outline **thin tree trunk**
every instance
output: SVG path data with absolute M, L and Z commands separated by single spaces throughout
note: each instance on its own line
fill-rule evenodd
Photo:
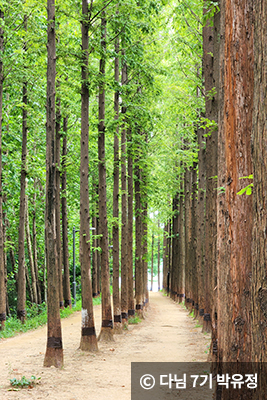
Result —
M 41 304 L 42 302 L 41 283 L 40 285 L 38 266 L 37 244 L 37 240 L 36 221 L 36 188 L 37 190 L 36 178 L 34 178 L 34 183 L 33 204 L 33 214 L 32 225 L 33 239 L 32 244 L 33 242 L 33 258 L 35 274 L 37 284 L 37 288 L 38 304 Z
M 4 44 L 3 40 L 4 32 L 1 23 L 0 30 L 0 330 L 4 330 L 6 318 L 6 292 L 5 277 L 4 254 L 3 229 L 3 215 L 2 204 L 3 200 L 2 185 L 2 125 L 3 91 L 3 64 L 2 55 L 4 48 Z M 4 21 L 4 15 L 2 10 L 0 8 L 0 20 L 3 24 Z
M 122 115 L 124 116 L 123 125 L 121 132 L 121 308 L 122 322 L 123 326 L 127 327 L 128 323 L 128 276 L 127 253 L 127 246 L 128 242 L 127 233 L 127 186 L 126 163 L 126 120 L 125 116 L 126 112 L 126 108 L 124 105 L 122 108 Z M 124 61 L 122 68 L 122 85 L 127 84 L 127 66 Z M 124 50 L 121 54 L 124 55 Z
M 55 93 L 56 63 L 56 43 L 55 20 L 55 7 L 54 0 L 47 0 L 47 93 L 46 116 L 46 206 L 45 227 L 46 249 L 47 275 L 47 345 L 44 363 L 45 367 L 54 366 L 58 368 L 62 367 L 63 363 L 63 356 L 62 337 L 60 315 L 58 304 L 59 293 L 58 282 L 58 268 L 57 257 L 56 236 L 55 213 L 55 186 L 56 182 L 55 153 Z
M 110 281 L 109 260 L 108 237 L 107 214 L 107 207 L 106 202 L 107 198 L 106 193 L 106 171 L 105 148 L 105 72 L 106 32 L 106 24 L 105 11 L 102 11 L 101 24 L 101 48 L 103 55 L 100 60 L 100 74 L 99 95 L 99 125 L 98 148 L 99 172 L 99 221 L 101 256 L 101 275 L 102 309 L 102 325 L 99 340 L 104 340 L 109 341 L 113 340 L 113 327 L 111 303 L 110 292 Z
M 22 147 L 21 166 L 20 189 L 20 211 L 19 234 L 19 245 L 18 268 L 18 286 L 17 309 L 17 316 L 23 324 L 25 322 L 26 314 L 26 293 L 25 270 L 25 221 L 26 199 L 26 176 L 27 142 L 27 133 L 28 129 L 27 124 L 27 109 L 28 99 L 27 88 L 27 84 L 25 81 L 23 84 L 23 94 L 22 127 Z M 26 19 L 23 23 L 26 24 Z
M 154 259 L 154 235 L 152 232 L 152 236 L 151 251 L 151 286 L 150 290 L 153 291 L 153 277 L 154 273 L 153 269 Z
M 167 239 L 168 235 L 168 222 L 164 224 L 163 241 L 163 289 L 166 294 L 167 288 L 167 283 L 168 265 L 168 243 Z
M 143 288 L 144 292 L 144 305 L 147 309 L 149 302 L 148 281 L 148 264 L 147 259 L 148 261 L 148 254 L 147 256 L 148 250 L 148 245 L 147 241 L 148 229 L 147 217 L 148 211 L 148 204 L 146 199 L 143 208 L 143 236 L 142 240 L 143 244 L 143 252 L 142 256 L 143 262 L 143 280 L 144 284 Z M 146 197 L 146 192 L 145 194 L 145 199 Z
M 174 197 L 173 199 L 172 208 L 173 213 L 172 224 L 172 255 L 171 278 L 171 297 L 174 301 L 178 301 L 178 295 L 181 294 L 177 292 L 178 288 L 179 266 L 179 225 L 178 206 L 179 202 L 179 192 L 177 192 Z
M 32 248 L 30 230 L 29 220 L 28 199 L 26 195 L 26 206 L 25 215 L 26 237 L 28 252 L 29 263 L 30 267 L 31 275 L 31 285 L 32 289 L 33 303 L 38 304 L 37 288 L 37 284 L 35 270 L 34 265 Z
M 119 90 L 116 90 L 114 97 L 114 102 L 115 120 L 117 125 L 116 130 L 114 134 L 114 163 L 113 180 L 114 184 L 113 189 L 113 217 L 114 221 L 112 235 L 113 233 L 113 303 L 114 325 L 114 333 L 118 334 L 122 334 L 122 320 L 120 300 L 119 281 L 120 270 L 119 253 L 119 127 L 118 123 L 119 115 Z M 115 60 L 115 80 L 119 85 L 119 38 L 117 38 L 115 45 L 115 51 L 116 55 Z
M 60 134 L 61 112 L 60 107 L 61 105 L 59 96 L 57 97 L 56 104 L 56 122 L 55 129 L 56 133 L 55 148 L 56 175 L 56 201 L 55 205 L 56 221 L 56 238 L 57 244 L 58 266 L 59 288 L 59 308 L 64 309 L 63 295 L 62 272 L 62 257 L 61 234 L 61 230 L 60 207 L 60 202 L 61 204 L 60 195 L 60 149 L 61 151 L 60 139 L 61 135 Z M 57 80 L 57 90 L 61 86 Z
M 67 147 L 67 128 L 68 118 L 64 116 L 63 123 L 63 130 L 64 134 L 63 138 L 62 155 L 62 166 L 61 187 L 61 191 L 62 195 L 61 200 L 62 227 L 62 258 L 64 270 L 63 281 L 63 288 L 64 306 L 67 307 L 72 308 L 71 294 L 70 285 L 69 262 L 68 236 L 68 227 L 67 204 L 67 171 L 66 167 Z
M 91 275 L 90 231 L 90 220 L 89 197 L 89 90 L 87 81 L 88 79 L 88 43 L 89 13 L 87 0 L 82 0 L 82 13 L 83 17 L 82 26 L 82 40 L 83 60 L 81 74 L 82 79 L 81 96 L 81 135 L 80 146 L 81 150 L 80 171 L 80 244 L 79 249 L 80 253 L 81 275 L 82 303 L 82 323 L 80 349 L 86 351 L 97 351 L 98 349 L 94 320 L 92 292 Z
M 160 291 L 160 233 L 158 233 L 159 237 L 158 235 L 158 291 Z M 160 230 L 160 224 L 158 220 L 158 230 Z
M 139 317 L 143 318 L 143 285 L 142 262 L 142 222 L 141 199 L 141 189 L 140 185 L 141 179 L 141 171 L 138 164 L 138 161 L 136 161 L 135 166 L 135 289 L 136 309 Z
M 133 226 L 133 169 L 132 146 L 132 134 L 130 129 L 128 129 L 127 134 L 127 143 L 128 157 L 127 161 L 128 171 L 128 218 L 127 223 L 128 231 L 127 235 L 128 239 L 128 248 L 127 252 L 128 260 L 128 316 L 132 318 L 135 314 L 135 307 L 133 285 Z
M 179 257 L 178 259 L 179 265 L 178 284 L 179 298 L 178 300 L 180 303 L 184 301 L 185 295 L 185 213 L 184 184 L 182 180 L 181 180 L 180 184 L 179 207 L 179 218 L 178 222 L 179 238 Z M 173 236 L 173 231 L 172 234 Z

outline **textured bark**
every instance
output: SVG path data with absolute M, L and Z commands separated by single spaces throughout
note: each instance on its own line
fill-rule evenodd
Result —
M 190 201 L 191 194 L 192 178 L 190 168 L 186 168 L 184 176 L 184 187 L 185 215 L 184 213 L 185 219 L 184 225 L 185 229 L 185 306 L 190 310 L 192 302 L 191 295 L 191 265 L 190 261 L 191 243 L 191 199 Z
M 179 263 L 178 286 L 179 298 L 177 298 L 178 302 L 183 302 L 185 297 L 185 209 L 184 188 L 184 184 L 182 180 L 181 180 L 180 184 L 179 205 L 179 217 L 178 221 L 179 239 L 179 257 L 178 261 Z M 173 236 L 173 231 L 172 234 Z
M 121 133 L 121 308 L 122 324 L 127 327 L 128 321 L 128 276 L 127 253 L 127 245 L 128 241 L 127 234 L 127 186 L 126 163 L 127 156 L 126 151 L 126 108 L 125 106 L 122 107 L 123 123 Z M 122 85 L 127 84 L 127 66 L 124 61 L 122 68 Z M 122 53 L 124 56 L 124 51 Z
M 20 214 L 19 223 L 19 244 L 18 267 L 18 283 L 17 306 L 17 315 L 23 324 L 26 317 L 26 292 L 25 259 L 25 223 L 26 201 L 26 170 L 27 148 L 27 133 L 28 129 L 27 124 L 27 106 L 28 102 L 27 89 L 27 85 L 25 82 L 23 85 L 23 99 L 22 122 L 22 148 L 21 165 L 20 188 L 20 209 L 19 216 Z
M 61 121 L 61 112 L 60 108 L 61 104 L 59 96 L 56 101 L 56 122 L 55 129 L 56 133 L 55 148 L 56 175 L 56 202 L 55 206 L 56 218 L 56 233 L 57 249 L 58 261 L 59 293 L 59 306 L 62 310 L 64 307 L 63 295 L 63 291 L 62 264 L 63 266 L 62 259 L 61 233 L 60 202 L 61 204 L 60 195 L 60 152 L 61 148 L 60 141 L 61 136 L 60 133 L 61 125 L 60 127 Z M 57 89 L 59 89 L 59 82 L 57 82 Z
M 140 186 L 141 178 L 141 171 L 138 164 L 138 160 L 136 160 L 135 165 L 135 226 L 135 289 L 136 309 L 138 314 L 142 319 L 143 315 L 143 284 L 142 261 L 142 220 L 141 197 L 141 190 Z
M 93 249 L 92 266 L 92 284 L 93 296 L 94 298 L 98 297 L 99 293 L 98 292 L 98 277 L 97 258 L 98 260 L 97 254 L 98 256 L 97 243 L 96 231 L 97 227 L 97 219 L 95 215 L 92 218 L 92 227 L 94 232 L 93 241 L 93 245 L 94 251 Z
M 206 204 L 205 215 L 206 219 L 205 234 L 205 300 L 203 324 L 203 332 L 211 333 L 212 327 L 211 323 L 212 317 L 212 312 L 214 292 L 215 287 L 213 280 L 214 272 L 216 269 L 216 252 L 217 212 L 217 168 L 217 158 L 218 136 L 217 130 L 210 131 L 206 128 Z M 210 27 L 210 20 L 203 28 L 203 55 L 205 98 L 205 117 L 212 121 L 218 122 L 217 113 L 218 115 L 218 104 L 215 95 L 211 95 L 213 89 L 216 88 L 214 56 L 214 43 L 216 39 L 214 25 Z
M 106 340 L 108 341 L 113 340 L 113 326 L 111 305 L 110 290 L 109 254 L 108 245 L 107 207 L 106 204 L 107 199 L 106 192 L 106 172 L 105 149 L 105 70 L 106 33 L 106 23 L 105 12 L 102 10 L 101 25 L 101 47 L 103 55 L 100 60 L 100 72 L 99 95 L 99 112 L 98 117 L 99 121 L 98 130 L 98 143 L 99 177 L 99 229 L 101 253 L 101 281 L 102 303 L 102 325 L 99 340 Z
M 204 314 L 204 297 L 205 293 L 204 288 L 205 288 L 204 279 L 205 257 L 204 259 L 205 252 L 204 248 L 205 242 L 205 191 L 206 183 L 205 176 L 206 178 L 205 169 L 206 162 L 205 143 L 206 139 L 204 136 L 204 130 L 199 128 L 198 129 L 197 133 L 198 137 L 198 144 L 199 148 L 198 155 L 198 185 L 197 208 L 197 232 L 196 255 L 196 259 L 198 279 L 198 299 L 194 301 L 196 302 L 195 309 L 199 322 L 202 323 Z
M 30 230 L 29 220 L 28 199 L 26 195 L 26 202 L 25 217 L 26 237 L 28 252 L 29 263 L 31 274 L 31 285 L 32 289 L 33 301 L 36 304 L 38 304 L 37 285 L 36 275 L 35 270 L 33 256 L 31 239 Z
M 128 175 L 128 218 L 127 223 L 128 231 L 127 235 L 128 239 L 128 248 L 127 252 L 128 260 L 128 316 L 134 317 L 135 313 L 135 307 L 133 285 L 133 226 L 133 167 L 132 150 L 132 146 L 131 142 L 132 138 L 131 130 L 128 128 L 127 135 L 127 147 L 128 155 L 127 159 Z
M 251 360 L 251 321 L 250 317 L 251 265 L 252 219 L 252 196 L 240 196 L 236 193 L 247 184 L 240 178 L 252 174 L 251 150 L 250 146 L 252 125 L 253 89 L 253 37 L 252 14 L 252 1 L 227 1 L 221 4 L 221 51 L 220 70 L 221 74 L 218 143 L 218 186 L 224 188 L 223 193 L 218 195 L 217 225 L 218 229 L 217 243 L 218 265 L 218 355 L 220 361 L 234 361 L 245 362 Z M 223 399 L 237 398 L 230 389 L 223 392 Z
M 68 118 L 64 116 L 63 123 L 63 130 L 64 132 L 62 150 L 62 165 L 61 188 L 61 194 L 62 192 L 61 201 L 62 227 L 62 259 L 64 271 L 63 280 L 63 290 L 64 306 L 67 307 L 72 308 L 71 294 L 70 285 L 69 262 L 68 236 L 68 226 L 67 203 L 67 171 L 66 167 L 67 147 L 67 128 Z
M 62 337 L 60 316 L 58 304 L 59 293 L 58 282 L 58 270 L 56 240 L 55 211 L 55 181 L 56 177 L 55 162 L 55 89 L 56 67 L 56 47 L 55 18 L 55 7 L 54 0 L 47 0 L 47 93 L 46 116 L 46 206 L 45 227 L 46 249 L 47 275 L 47 344 L 44 362 L 45 367 L 55 366 L 56 367 L 62 367 L 63 363 L 63 356 Z
M 33 201 L 32 222 L 32 244 L 33 258 L 35 275 L 36 279 L 37 287 L 38 305 L 42 303 L 42 297 L 41 284 L 39 278 L 38 262 L 37 247 L 37 241 L 36 220 L 36 199 L 37 181 L 35 177 L 34 180 L 34 186 Z
M 117 124 L 115 133 L 114 134 L 114 159 L 113 182 L 113 226 L 112 230 L 113 242 L 113 303 L 114 325 L 114 333 L 118 334 L 122 333 L 121 312 L 119 282 L 120 269 L 119 254 L 120 247 L 119 246 L 119 127 L 118 123 L 119 115 L 119 90 L 117 90 L 114 95 L 114 102 L 115 120 Z M 114 69 L 115 74 L 115 81 L 119 84 L 119 38 L 117 38 L 115 45 L 115 53 L 116 53 Z M 127 312 L 128 310 L 128 304 L 127 306 Z
M 192 275 L 191 288 L 192 292 L 192 307 L 194 311 L 194 316 L 196 316 L 196 309 L 195 305 L 197 304 L 197 293 L 198 281 L 196 261 L 196 238 L 197 232 L 196 228 L 197 224 L 197 212 L 196 208 L 197 202 L 196 195 L 197 197 L 197 163 L 194 162 L 192 172 L 192 191 L 191 198 L 192 196 L 191 209 L 192 220 L 191 237 L 191 253 Z
M 86 351 L 96 351 L 98 350 L 94 319 L 92 294 L 91 273 L 90 231 L 89 187 L 89 90 L 87 82 L 88 78 L 88 23 L 89 13 L 87 0 L 82 0 L 82 13 L 83 17 L 82 28 L 82 39 L 83 61 L 81 73 L 82 80 L 81 95 L 81 135 L 80 146 L 81 150 L 80 171 L 80 239 L 79 248 L 80 254 L 81 276 L 82 302 L 82 319 L 81 334 L 80 349 Z
M 178 301 L 179 299 L 178 298 L 180 293 L 178 293 L 179 262 L 179 220 L 178 213 L 179 197 L 179 193 L 178 191 L 173 199 L 172 209 L 173 213 L 172 224 L 172 256 L 171 279 L 171 297 L 174 301 Z
M 267 346 L 266 342 L 267 328 L 267 306 L 266 308 L 267 289 L 266 276 L 267 276 L 266 263 L 267 257 L 266 248 L 267 188 L 266 144 L 267 132 L 266 118 L 267 100 L 267 44 L 266 40 L 267 22 L 267 6 L 266 1 L 258 0 L 254 0 L 254 7 L 255 22 L 254 29 L 254 56 L 255 54 L 254 69 L 255 76 L 254 83 L 254 110 L 253 119 L 252 142 L 253 168 L 253 215 L 254 219 L 253 234 L 252 257 L 253 268 L 252 269 L 252 361 L 260 363 L 261 372 L 258 382 L 258 396 L 254 399 L 262 399 L 266 397 L 267 385 L 266 378 L 267 370 L 266 366 L 267 356 Z
M 147 254 L 148 250 L 147 235 L 148 229 L 147 222 L 148 204 L 146 198 L 146 189 L 142 196 L 145 200 L 144 204 L 142 206 L 143 210 L 142 211 L 142 262 L 143 284 L 143 295 L 144 301 L 142 306 L 147 307 L 149 303 L 148 281 L 148 269 Z M 143 184 L 144 182 L 145 184 L 145 178 L 144 180 Z M 145 189 L 146 185 L 144 188 Z

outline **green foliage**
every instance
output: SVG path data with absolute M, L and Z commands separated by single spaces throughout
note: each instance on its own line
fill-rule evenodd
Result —
M 250 184 L 243 188 L 236 194 L 241 195 L 245 193 L 247 195 L 251 195 L 252 193 L 253 183 L 250 183 Z M 238 179 L 253 179 L 253 174 L 252 174 L 248 176 L 241 177 Z
M 36 378 L 36 377 L 32 375 L 30 379 L 27 379 L 24 375 L 20 380 L 16 378 L 14 378 L 10 379 L 10 383 L 12 387 L 13 388 L 8 390 L 17 390 L 25 388 L 32 388 L 37 384 L 40 382 L 41 377 Z
M 132 317 L 129 317 L 128 322 L 129 325 L 136 324 L 140 323 L 141 322 L 143 321 L 136 315 Z

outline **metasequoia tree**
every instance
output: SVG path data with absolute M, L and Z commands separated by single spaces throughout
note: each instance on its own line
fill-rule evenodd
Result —
M 2 206 L 3 202 L 2 183 L 2 122 L 3 100 L 3 84 L 4 80 L 3 65 L 3 61 L 2 57 L 4 48 L 4 32 L 2 26 L 3 26 L 4 14 L 0 8 L 0 19 L 1 23 L 0 30 L 0 329 L 3 330 L 5 325 L 6 317 L 6 288 L 5 277 L 4 254 L 3 229 L 3 213 Z
M 119 115 L 119 90 L 118 87 L 114 94 L 114 102 L 115 120 L 117 123 L 116 129 L 114 133 L 114 159 L 113 182 L 113 217 L 114 219 L 112 231 L 113 241 L 113 302 L 114 326 L 114 333 L 122 333 L 121 314 L 120 298 L 119 283 L 120 267 L 119 256 L 119 214 L 119 127 L 118 123 Z M 115 51 L 116 55 L 114 65 L 114 75 L 116 83 L 119 85 L 119 38 L 116 38 L 115 45 Z
M 57 250 L 56 243 L 55 197 L 56 174 L 55 153 L 55 100 L 56 58 L 56 42 L 55 19 L 55 7 L 54 0 L 47 0 L 47 92 L 46 115 L 46 204 L 45 227 L 46 249 L 47 277 L 47 347 L 44 362 L 44 366 L 48 367 L 53 366 L 58 367 L 62 367 L 63 363 L 63 356 L 62 337 L 60 315 L 58 301 L 59 297 L 58 276 Z
M 221 73 L 218 142 L 218 186 L 220 190 L 218 197 L 217 225 L 218 301 L 218 360 L 224 362 L 245 362 L 251 360 L 251 309 L 250 302 L 252 262 L 251 257 L 252 227 L 252 197 L 237 194 L 246 184 L 242 178 L 252 174 L 251 145 L 252 117 L 254 84 L 253 75 L 253 21 L 252 4 L 251 0 L 239 1 L 228 0 L 221 4 L 221 26 L 220 75 Z M 223 399 L 234 398 L 231 390 L 225 390 Z
M 128 213 L 127 226 L 128 230 L 127 235 L 128 241 L 127 239 L 128 245 L 127 253 L 128 265 L 128 316 L 132 318 L 135 314 L 135 306 L 134 299 L 133 282 L 134 284 L 133 275 L 133 169 L 132 146 L 132 136 L 131 127 L 127 131 L 127 167 L 128 177 L 127 181 L 128 185 Z
M 17 316 L 23 324 L 25 322 L 26 312 L 26 284 L 25 261 L 25 225 L 26 203 L 26 176 L 27 140 L 27 105 L 28 101 L 27 84 L 26 79 L 23 83 L 23 96 L 22 103 L 23 101 L 22 120 L 22 145 L 21 166 L 20 189 L 20 210 L 19 233 L 19 248 L 18 277 L 18 285 L 17 308 Z M 26 19 L 24 19 L 25 29 L 26 27 Z M 24 49 L 26 52 L 26 47 L 24 44 Z
M 127 326 L 128 322 L 128 282 L 127 247 L 128 243 L 127 236 L 127 190 L 126 159 L 127 161 L 126 152 L 126 108 L 125 103 L 122 108 L 123 124 L 121 131 L 121 308 L 122 322 L 123 326 Z M 127 85 L 127 66 L 124 60 L 122 67 L 122 85 Z M 125 54 L 123 50 L 123 57 Z
M 267 317 L 267 305 L 266 262 L 267 258 L 266 249 L 267 188 L 266 181 L 267 177 L 266 156 L 266 146 L 267 128 L 266 124 L 267 74 L 267 51 L 265 38 L 267 27 L 267 12 L 266 3 L 259 0 L 255 0 L 254 3 L 254 54 L 255 58 L 254 65 L 254 108 L 252 132 L 253 177 L 253 215 L 254 219 L 252 251 L 252 289 L 251 293 L 252 305 L 252 351 L 251 360 L 260 364 L 261 372 L 258 383 L 257 395 L 255 399 L 264 398 L 267 390 L 266 377 L 267 370 L 266 369 L 267 354 L 266 341 L 267 327 L 266 323 Z
M 102 325 L 99 340 L 113 340 L 113 325 L 110 292 L 110 282 L 109 259 L 108 237 L 107 214 L 107 209 L 106 202 L 107 198 L 106 189 L 106 172 L 105 139 L 105 80 L 106 50 L 106 21 L 105 12 L 103 9 L 101 17 L 101 56 L 99 68 L 100 77 L 99 86 L 99 108 L 98 117 L 99 121 L 98 130 L 98 156 L 99 178 L 99 229 L 101 253 L 101 281 L 102 303 Z
M 89 110 L 89 99 L 88 76 L 88 33 L 90 21 L 91 10 L 88 9 L 88 4 L 87 0 L 82 0 L 82 41 L 83 61 L 81 73 L 82 82 L 81 93 L 81 135 L 80 146 L 81 150 L 80 173 L 80 255 L 81 273 L 82 295 L 82 316 L 81 339 L 80 346 L 81 350 L 90 351 L 97 351 L 98 349 L 94 321 L 91 276 L 91 263 L 90 240 L 90 221 L 89 198 Z
M 67 193 L 66 195 L 67 187 L 67 172 L 66 168 L 67 146 L 67 130 L 68 118 L 64 116 L 63 121 L 63 131 L 62 158 L 62 164 L 61 187 L 61 194 L 62 192 L 61 201 L 62 227 L 62 258 L 64 270 L 63 281 L 63 288 L 64 306 L 71 308 L 72 306 L 70 286 L 69 265 L 68 235 L 68 228 L 67 205 Z

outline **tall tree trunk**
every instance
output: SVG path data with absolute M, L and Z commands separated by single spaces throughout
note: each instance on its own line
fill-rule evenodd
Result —
M 32 223 L 33 241 L 32 239 L 33 247 L 32 245 L 33 253 L 33 258 L 35 274 L 37 284 L 37 288 L 38 304 L 42 304 L 42 297 L 41 286 L 39 278 L 38 264 L 37 245 L 37 240 L 36 219 L 36 196 L 37 182 L 35 177 L 34 180 L 34 185 L 33 202 Z
M 190 294 L 191 272 L 190 256 L 191 248 L 191 210 L 190 206 L 191 200 L 190 201 L 191 193 L 191 172 L 188 166 L 185 170 L 184 179 L 184 193 L 185 215 L 184 213 L 185 221 L 184 225 L 185 229 L 185 303 L 186 307 L 190 310 L 191 306 L 191 292 Z
M 217 175 L 217 136 L 218 138 L 217 130 L 210 130 L 206 129 L 206 208 L 205 215 L 206 219 L 205 236 L 205 279 L 206 283 L 205 292 L 205 300 L 203 324 L 203 332 L 210 333 L 212 328 L 211 322 L 213 302 L 214 287 L 213 276 L 213 272 L 216 268 L 216 251 L 217 211 L 217 189 L 216 191 L 217 183 L 216 179 Z M 215 96 L 210 96 L 216 85 L 214 73 L 214 43 L 215 39 L 214 23 L 212 27 L 209 20 L 203 28 L 203 54 L 205 98 L 205 117 L 212 121 L 218 122 L 217 115 L 217 102 L 215 102 Z
M 196 260 L 198 279 L 198 297 L 196 301 L 195 310 L 195 315 L 198 319 L 201 324 L 203 323 L 204 311 L 204 299 L 205 291 L 204 286 L 205 278 L 204 280 L 205 256 L 205 190 L 205 176 L 206 178 L 205 169 L 206 162 L 205 149 L 205 140 L 204 131 L 202 128 L 198 128 L 197 132 L 198 138 L 198 145 L 199 149 L 198 154 L 198 184 L 197 207 L 197 231 L 196 256 Z
M 191 253 L 192 275 L 191 287 L 192 293 L 192 307 L 194 311 L 194 317 L 196 313 L 195 307 L 197 303 L 197 293 L 198 279 L 196 263 L 196 237 L 197 233 L 196 229 L 197 221 L 197 213 L 196 207 L 197 201 L 196 196 L 197 198 L 197 164 L 198 163 L 194 162 L 192 172 L 192 193 L 191 214 L 192 218 L 191 237 Z
M 23 84 L 23 94 L 22 127 L 22 147 L 21 166 L 20 189 L 20 208 L 19 231 L 19 245 L 18 268 L 18 284 L 17 307 L 17 316 L 23 324 L 25 322 L 26 314 L 26 292 L 25 269 L 25 223 L 26 201 L 26 179 L 27 139 L 27 133 L 28 129 L 27 124 L 27 109 L 28 99 L 27 88 L 27 84 L 25 81 Z
M 63 363 L 63 356 L 62 337 L 60 315 L 58 304 L 59 293 L 58 282 L 58 273 L 55 216 L 55 189 L 56 179 L 55 156 L 55 89 L 56 67 L 56 43 L 55 20 L 55 7 L 54 0 L 47 0 L 47 93 L 46 116 L 46 207 L 45 226 L 46 248 L 47 276 L 47 345 L 44 363 L 45 367 L 55 366 L 56 367 L 62 367 Z
M 144 176 L 143 179 L 143 183 L 144 187 L 142 197 L 144 200 L 144 204 L 141 206 L 143 207 L 142 214 L 143 215 L 142 222 L 142 261 L 143 267 L 142 265 L 143 275 L 143 285 L 144 307 L 147 307 L 149 302 L 148 281 L 148 269 L 147 254 L 148 250 L 147 237 L 148 227 L 147 220 L 148 208 L 146 189 L 146 176 Z
M 267 370 L 266 366 L 267 356 L 266 336 L 267 332 L 267 326 L 266 322 L 267 318 L 266 305 L 267 292 L 266 275 L 267 256 L 266 251 L 266 237 L 267 197 L 266 182 L 267 178 L 266 155 L 266 139 L 267 135 L 266 114 L 267 84 L 267 47 L 266 49 L 267 13 L 266 2 L 255 0 L 254 5 L 255 24 L 254 27 L 254 53 L 255 57 L 254 66 L 255 77 L 254 82 L 254 109 L 252 137 L 253 173 L 253 180 L 254 184 L 253 195 L 253 209 L 254 223 L 253 230 L 252 263 L 253 267 L 252 272 L 252 353 L 251 361 L 260 363 L 261 373 L 258 378 L 257 399 L 266 397 L 267 385 L 266 378 Z
M 154 233 L 152 233 L 152 237 L 151 250 L 151 286 L 150 290 L 153 291 L 153 279 L 154 271 L 153 267 L 154 261 Z
M 99 95 L 99 112 L 98 149 L 99 171 L 99 226 L 101 254 L 101 275 L 102 309 L 102 325 L 99 340 L 104 340 L 108 341 L 113 340 L 113 327 L 110 292 L 110 281 L 109 260 L 108 237 L 107 214 L 107 207 L 106 202 L 107 198 L 106 193 L 106 171 L 105 148 L 105 81 L 106 33 L 106 24 L 105 11 L 102 11 L 101 22 L 101 48 L 102 56 L 100 60 L 100 72 Z
M 114 219 L 112 232 L 113 236 L 113 303 L 114 325 L 114 333 L 118 334 L 122 333 L 122 320 L 120 300 L 119 280 L 120 272 L 119 249 L 120 251 L 119 242 L 119 127 L 118 123 L 119 117 L 119 90 L 116 90 L 114 97 L 114 106 L 116 126 L 116 130 L 114 134 L 114 159 L 113 182 L 113 219 Z M 115 44 L 115 51 L 116 55 L 115 60 L 115 80 L 119 85 L 119 38 L 117 38 Z
M 3 64 L 2 55 L 4 48 L 4 32 L 2 27 L 4 20 L 4 15 L 2 10 L 0 8 L 0 19 L 1 23 L 0 30 L 0 330 L 4 330 L 6 318 L 6 292 L 5 277 L 4 254 L 3 229 L 3 215 L 2 204 L 3 200 L 2 185 L 2 123 L 3 101 L 3 83 L 4 79 L 3 74 Z
M 34 265 L 33 255 L 32 248 L 30 230 L 29 220 L 28 199 L 26 195 L 26 202 L 25 207 L 26 205 L 25 214 L 26 238 L 28 251 L 29 264 L 31 273 L 31 285 L 32 289 L 33 301 L 36 304 L 38 304 L 37 288 L 37 283 Z
M 179 250 L 180 248 L 178 261 L 179 263 L 179 269 L 178 280 L 179 300 L 178 298 L 179 303 L 183 302 L 185 297 L 185 213 L 184 184 L 182 180 L 181 180 L 180 184 L 179 207 L 179 217 L 178 221 L 179 237 Z M 173 231 L 172 234 L 173 236 Z
M 61 187 L 61 191 L 62 195 L 61 200 L 62 227 L 62 258 L 64 271 L 63 280 L 63 288 L 64 306 L 67 307 L 72 308 L 71 294 L 70 285 L 69 262 L 68 236 L 68 227 L 67 204 L 67 171 L 66 167 L 67 147 L 67 130 L 68 118 L 64 116 L 63 123 L 63 128 L 64 136 L 63 134 L 62 157 L 62 166 Z
M 158 239 L 158 291 L 160 291 L 160 224 L 158 220 L 158 232 L 159 230 L 158 236 L 159 234 Z
M 96 216 L 93 216 L 92 221 L 92 227 L 94 232 L 93 237 L 93 249 L 92 268 L 92 282 L 93 298 L 94 298 L 98 297 L 99 293 L 98 292 L 98 277 L 97 258 L 98 251 L 97 248 L 97 239 L 96 235 L 97 223 L 96 219 L 97 220 Z
M 141 197 L 141 170 L 138 164 L 138 160 L 136 160 L 135 165 L 135 287 L 136 309 L 139 317 L 143 318 L 143 288 L 142 257 L 142 220 Z
M 55 148 L 56 175 L 56 202 L 55 206 L 56 218 L 56 237 L 57 245 L 58 265 L 59 273 L 58 271 L 59 283 L 59 306 L 62 310 L 64 308 L 63 295 L 62 272 L 62 258 L 61 235 L 61 229 L 60 206 L 61 201 L 60 198 L 60 152 L 61 148 L 60 141 L 61 136 L 60 133 L 61 125 L 60 127 L 61 121 L 61 112 L 60 107 L 61 105 L 60 98 L 58 95 L 56 102 L 56 122 L 55 129 L 56 133 Z M 61 86 L 57 80 L 57 90 Z
M 250 148 L 252 124 L 253 92 L 253 33 L 252 2 L 248 0 L 240 2 L 229 0 L 221 4 L 221 65 L 220 104 L 218 142 L 219 146 L 218 157 L 218 186 L 224 188 L 223 193 L 218 195 L 217 225 L 218 229 L 217 243 L 218 265 L 218 353 L 220 362 L 247 362 L 251 360 L 251 310 L 250 301 L 251 279 L 252 205 L 252 196 L 240 196 L 236 193 L 247 184 L 240 178 L 252 174 L 251 148 Z M 236 391 L 223 388 L 223 399 L 237 398 Z M 226 373 L 225 363 L 222 366 L 222 372 Z
M 133 285 L 133 169 L 132 146 L 132 133 L 130 129 L 128 129 L 127 134 L 127 147 L 128 155 L 127 159 L 128 175 L 128 216 L 127 225 L 128 231 L 127 235 L 128 241 L 128 248 L 127 252 L 128 262 L 128 316 L 132 318 L 135 314 L 135 307 Z
M 124 118 L 121 133 L 121 308 L 122 322 L 123 326 L 127 327 L 128 323 L 128 276 L 127 253 L 127 246 L 128 242 L 127 233 L 127 186 L 126 163 L 126 108 L 123 104 L 122 110 L 122 114 Z M 122 85 L 127 85 L 127 66 L 124 61 L 122 68 Z M 124 50 L 121 54 L 124 55 Z
M 172 222 L 172 255 L 171 278 L 171 297 L 174 301 L 178 301 L 178 295 L 181 294 L 177 292 L 178 288 L 179 264 L 179 218 L 178 211 L 179 197 L 179 193 L 178 190 L 173 199 L 172 208 L 173 213 Z
M 88 76 L 88 39 L 89 17 L 88 3 L 87 0 L 82 0 L 82 14 L 83 18 L 82 25 L 82 40 L 83 60 L 81 74 L 82 79 L 81 96 L 81 135 L 80 146 L 81 150 L 80 173 L 80 239 L 79 246 L 81 270 L 82 307 L 82 323 L 80 349 L 86 351 L 96 351 L 98 350 L 94 319 L 92 294 L 91 273 L 90 233 L 90 220 L 89 197 L 89 99 Z
M 167 289 L 167 283 L 168 265 L 168 243 L 167 239 L 168 235 L 168 230 L 169 220 L 168 222 L 164 224 L 163 243 L 163 289 L 165 293 Z

